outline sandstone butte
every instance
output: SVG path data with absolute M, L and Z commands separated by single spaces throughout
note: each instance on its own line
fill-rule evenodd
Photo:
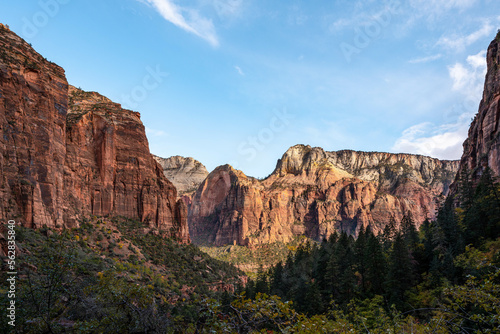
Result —
M 479 106 L 479 111 L 475 116 L 471 124 L 468 132 L 468 136 L 463 145 L 463 154 L 460 161 L 460 171 L 457 175 L 456 180 L 452 187 L 454 193 L 457 191 L 458 180 L 463 171 L 470 174 L 472 181 L 477 182 L 487 166 L 490 168 L 495 176 L 500 176 L 500 133 L 499 129 L 500 115 L 500 39 L 500 30 L 495 39 L 490 43 L 487 53 L 487 72 L 484 86 L 482 99 Z
M 350 151 L 326 152 L 320 148 L 301 145 L 296 145 L 287 150 L 271 175 L 262 181 L 249 177 L 227 165 L 221 166 L 211 172 L 195 193 L 190 204 L 188 218 L 190 235 L 194 243 L 220 245 L 234 244 L 249 245 L 279 241 L 288 242 L 294 237 L 302 235 L 319 240 L 337 231 L 344 231 L 355 236 L 361 227 L 369 227 L 377 234 L 393 219 L 397 222 L 409 212 L 418 225 L 428 218 L 434 218 L 440 201 L 444 199 L 459 167 L 459 161 L 445 161 L 417 155 Z
M 2 134 L 0 141 L 0 217 L 2 221 L 13 219 L 28 227 L 37 228 L 45 226 L 57 228 L 78 226 L 80 219 L 91 216 L 121 216 L 142 221 L 147 226 L 170 232 L 182 242 L 189 242 L 186 205 L 177 198 L 176 188 L 164 175 L 162 170 L 150 153 L 144 127 L 137 112 L 122 109 L 120 105 L 94 92 L 85 92 L 68 85 L 64 70 L 57 65 L 48 61 L 34 50 L 23 40 L 4 26 L 0 24 L 0 123 Z

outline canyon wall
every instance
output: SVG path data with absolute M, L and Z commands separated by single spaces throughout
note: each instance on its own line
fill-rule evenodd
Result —
M 393 219 L 398 221 L 409 212 L 418 225 L 428 218 L 434 218 L 439 203 L 447 194 L 458 169 L 459 161 L 443 161 L 418 155 L 347 151 L 327 152 L 322 149 L 303 145 L 296 145 L 288 150 L 278 162 L 275 171 L 266 179 L 262 181 L 249 177 L 227 165 L 216 168 L 199 187 L 192 199 L 188 218 L 191 237 L 194 243 L 220 245 L 232 244 L 249 245 L 279 241 L 289 242 L 294 236 L 303 235 L 318 240 L 328 236 L 335 231 L 342 231 L 356 235 L 361 226 L 370 228 L 377 234 Z
M 2 220 L 14 219 L 26 226 L 37 228 L 44 225 L 57 228 L 78 226 L 80 220 L 91 215 L 100 216 L 120 216 L 140 220 L 149 226 L 168 231 L 183 242 L 189 242 L 187 222 L 187 208 L 183 201 L 177 201 L 177 192 L 172 183 L 166 179 L 161 168 L 150 153 L 144 127 L 138 113 L 123 109 L 119 105 L 94 92 L 85 92 L 68 85 L 63 69 L 47 60 L 33 50 L 31 46 L 4 26 L 0 24 L 0 122 L 2 133 L 0 140 L 0 216 Z

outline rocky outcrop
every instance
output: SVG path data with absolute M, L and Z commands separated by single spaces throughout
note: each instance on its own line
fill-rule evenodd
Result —
M 460 172 L 457 176 L 457 182 L 462 171 L 466 171 L 470 173 L 473 181 L 477 182 L 481 176 L 485 168 L 489 167 L 496 176 L 500 176 L 500 133 L 499 129 L 500 113 L 500 32 L 489 46 L 487 54 L 487 72 L 484 87 L 483 96 L 479 106 L 479 110 L 469 128 L 468 136 L 463 145 L 464 151 L 460 163 Z
M 192 195 L 209 174 L 205 166 L 198 161 L 190 157 L 187 158 L 179 156 L 173 156 L 166 159 L 157 156 L 153 156 L 163 169 L 165 176 L 174 184 L 178 191 L 179 195 Z
M 3 133 L 0 139 L 0 216 L 3 220 L 15 219 L 24 225 L 36 228 L 45 225 L 56 228 L 77 226 L 79 219 L 90 215 L 101 216 L 120 216 L 140 220 L 159 229 L 170 231 L 182 241 L 188 242 L 186 205 L 181 201 L 176 201 L 177 195 L 175 186 L 163 176 L 163 171 L 150 154 L 144 127 L 137 112 L 122 109 L 119 105 L 96 93 L 84 92 L 68 85 L 62 68 L 46 60 L 32 49 L 27 43 L 4 27 L 0 27 L 0 122 Z
M 326 152 L 322 149 L 297 144 L 288 150 L 278 162 L 276 169 L 268 178 L 262 181 L 249 177 L 227 165 L 216 168 L 200 186 L 194 196 L 189 215 L 190 235 L 194 242 L 218 245 L 233 244 L 248 245 L 278 241 L 290 241 L 294 236 L 305 235 L 314 239 L 320 239 L 340 230 L 355 235 L 361 226 L 370 228 L 378 234 L 392 218 L 400 220 L 405 213 L 411 213 L 417 224 L 435 216 L 438 203 L 447 193 L 458 168 L 458 161 L 446 161 L 415 155 L 348 151 Z

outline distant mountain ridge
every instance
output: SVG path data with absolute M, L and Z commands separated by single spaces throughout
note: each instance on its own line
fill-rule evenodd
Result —
M 439 203 L 446 195 L 458 169 L 459 161 L 445 161 L 417 155 L 349 151 L 328 152 L 320 148 L 303 145 L 296 145 L 287 150 L 270 176 L 262 181 L 249 177 L 228 165 L 218 167 L 204 180 L 194 195 L 188 211 L 188 220 L 191 238 L 195 243 L 219 245 L 233 244 L 248 245 L 281 241 L 290 241 L 294 236 L 304 235 L 318 240 L 336 231 L 345 231 L 355 236 L 361 226 L 370 228 L 378 234 L 391 219 L 400 220 L 405 213 L 411 213 L 418 225 L 428 218 L 433 219 Z

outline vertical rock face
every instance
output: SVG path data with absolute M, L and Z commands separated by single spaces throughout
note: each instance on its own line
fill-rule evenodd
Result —
M 154 155 L 155 160 L 160 164 L 163 169 L 165 175 L 176 187 L 180 195 L 192 195 L 208 175 L 209 174 L 205 166 L 198 161 L 190 157 L 187 158 L 179 156 L 173 156 L 165 159 Z
M 500 32 L 489 46 L 487 54 L 487 71 L 482 99 L 480 103 L 479 110 L 469 128 L 468 137 L 463 144 L 464 150 L 461 160 L 460 167 L 460 171 L 467 169 L 472 175 L 473 181 L 478 181 L 482 173 L 486 167 L 490 168 L 496 176 L 500 176 L 500 133 L 499 129 L 500 113 Z M 457 174 L 457 181 L 460 175 L 461 174 Z
M 176 236 L 185 242 L 190 238 L 187 233 L 187 209 L 182 201 L 176 201 L 177 193 L 175 186 L 164 177 L 162 169 L 150 154 L 144 127 L 137 112 L 122 109 L 120 105 L 94 92 L 85 92 L 70 85 L 69 92 L 69 110 L 67 118 L 65 185 L 65 189 L 72 190 L 65 193 L 65 222 L 75 223 L 82 214 L 90 214 L 98 216 L 115 215 L 138 219 L 160 229 L 175 232 Z
M 63 189 L 64 165 L 66 149 L 65 142 L 68 85 L 62 68 L 47 61 L 30 47 L 26 42 L 2 25 L 0 29 L 0 126 L 2 133 L 0 137 L 0 216 L 2 220 L 11 219 L 22 220 L 27 226 L 38 227 L 43 225 L 52 226 L 63 223 Z
M 417 224 L 434 217 L 437 207 L 436 203 L 446 195 L 458 168 L 458 161 L 444 161 L 416 155 L 346 151 L 326 152 L 322 149 L 298 144 L 288 150 L 279 161 L 274 172 L 262 182 L 249 177 L 227 165 L 216 168 L 199 187 L 193 198 L 189 214 L 190 235 L 194 242 L 220 245 L 237 243 L 243 245 L 291 240 L 294 236 L 303 235 L 316 239 L 320 239 L 340 230 L 356 235 L 360 227 L 369 227 L 378 234 L 393 217 L 398 222 L 405 213 L 411 213 Z
M 0 216 L 2 220 L 15 219 L 30 227 L 40 227 L 44 225 L 51 227 L 76 226 L 79 219 L 90 215 L 103 216 L 122 216 L 140 220 L 159 229 L 170 231 L 183 242 L 189 242 L 186 205 L 181 201 L 176 201 L 177 193 L 172 183 L 165 178 L 163 171 L 150 154 L 144 127 L 138 113 L 123 109 L 119 105 L 96 93 L 84 92 L 68 85 L 62 68 L 47 61 L 16 35 L 0 25 L 0 122 L 2 133 L 0 140 Z

